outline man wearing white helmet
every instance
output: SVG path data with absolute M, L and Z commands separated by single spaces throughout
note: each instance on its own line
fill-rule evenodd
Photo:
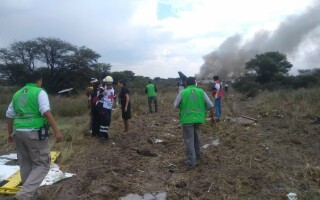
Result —
M 111 113 L 115 96 L 115 94 L 114 90 L 112 86 L 113 82 L 113 78 L 110 76 L 106 76 L 103 80 L 103 81 L 105 84 L 105 90 L 104 90 L 102 99 L 99 101 L 103 102 L 103 105 L 100 111 L 100 118 L 101 116 L 100 127 L 99 136 L 103 138 L 104 139 L 109 139 L 109 137 L 108 132 L 111 121 Z

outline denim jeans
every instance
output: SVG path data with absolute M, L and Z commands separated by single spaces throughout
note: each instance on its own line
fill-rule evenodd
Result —
M 148 100 L 149 112 L 152 113 L 152 100 L 154 102 L 155 108 L 155 112 L 158 112 L 158 110 L 157 97 L 155 96 L 150 96 L 152 97 L 148 97 Z
M 219 99 L 215 99 L 214 103 L 215 115 L 216 118 L 220 119 L 221 115 L 221 98 L 217 98 Z

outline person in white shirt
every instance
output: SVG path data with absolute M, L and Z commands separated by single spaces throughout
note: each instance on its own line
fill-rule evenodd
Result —
M 101 137 L 103 139 L 109 139 L 109 134 L 108 134 L 111 121 L 112 108 L 113 106 L 115 96 L 115 92 L 112 86 L 113 82 L 113 78 L 111 76 L 107 76 L 103 81 L 106 83 L 106 87 L 103 93 L 102 92 L 103 96 L 100 101 L 103 103 L 103 104 L 100 109 L 100 118 L 101 116 L 100 122 L 100 126 L 99 137 Z
M 56 141 L 59 142 L 63 139 L 60 131 L 52 114 L 51 114 L 49 101 L 47 93 L 41 88 L 42 84 L 42 78 L 41 74 L 37 72 L 33 72 L 29 78 L 31 81 L 13 95 L 12 100 L 7 110 L 6 115 L 8 119 L 8 143 L 15 143 L 20 170 L 20 174 L 23 186 L 21 190 L 15 195 L 15 199 L 32 199 L 37 198 L 38 188 L 49 171 L 50 167 L 50 150 L 48 144 L 48 123 L 51 127 L 55 134 Z

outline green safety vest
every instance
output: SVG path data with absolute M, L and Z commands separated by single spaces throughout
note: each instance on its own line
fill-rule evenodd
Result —
M 155 85 L 151 83 L 146 86 L 147 90 L 147 93 L 149 97 L 157 96 L 155 89 Z
M 38 97 L 39 94 L 43 89 L 37 86 L 36 84 L 28 83 L 28 84 L 18 91 L 13 95 L 12 104 L 13 102 L 13 108 L 16 114 L 13 125 L 14 125 L 14 129 L 36 129 L 41 127 L 46 123 L 47 123 L 46 119 L 42 116 L 39 110 Z
M 193 85 L 191 85 L 181 91 L 182 99 L 181 97 L 180 112 L 180 120 L 181 124 L 204 123 L 205 123 L 206 111 L 205 107 L 204 92 L 203 90 Z

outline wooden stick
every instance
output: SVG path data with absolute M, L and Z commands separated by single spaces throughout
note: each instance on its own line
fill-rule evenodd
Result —
M 256 123 L 257 121 L 257 119 L 253 118 L 247 116 L 241 115 L 241 117 L 251 120 L 255 121 Z
M 213 184 L 212 182 L 207 192 L 209 193 Z

